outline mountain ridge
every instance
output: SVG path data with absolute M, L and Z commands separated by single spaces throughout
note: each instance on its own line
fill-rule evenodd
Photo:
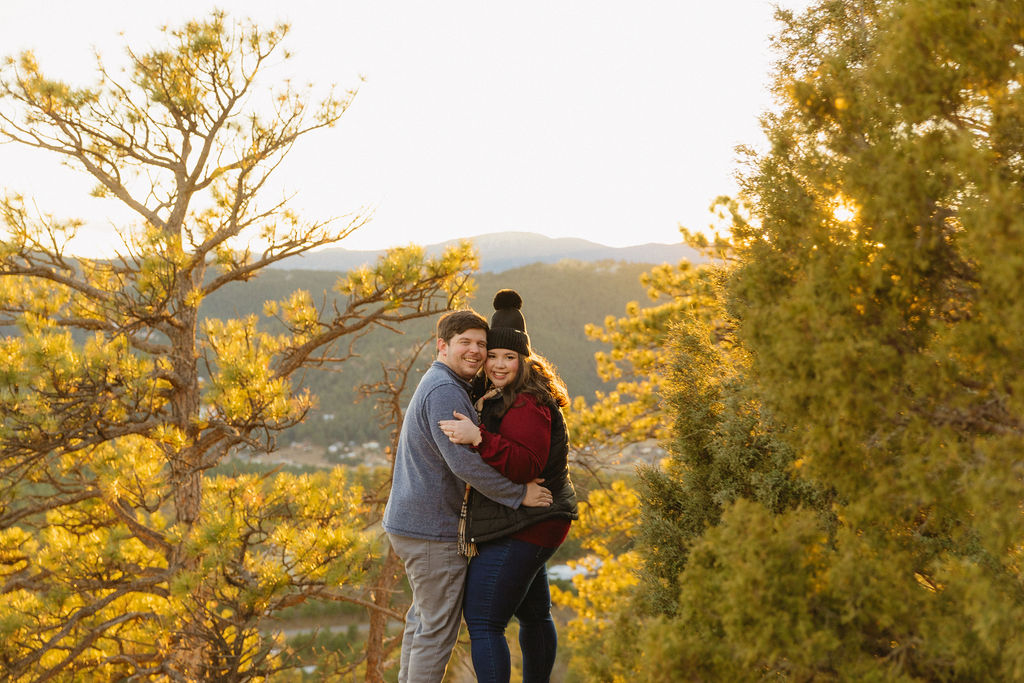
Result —
M 480 272 L 496 273 L 536 263 L 556 263 L 563 260 L 573 260 L 585 262 L 616 261 L 632 263 L 674 263 L 684 260 L 697 264 L 706 260 L 698 251 L 680 242 L 674 244 L 648 243 L 623 247 L 612 247 L 576 237 L 551 238 L 537 233 L 518 231 L 504 231 L 483 234 L 468 238 L 477 250 L 480 260 Z M 331 247 L 287 259 L 275 265 L 277 269 L 335 271 L 344 272 L 373 262 L 387 250 L 350 250 L 343 247 Z M 450 240 L 424 246 L 429 255 L 439 255 L 445 248 L 460 240 Z

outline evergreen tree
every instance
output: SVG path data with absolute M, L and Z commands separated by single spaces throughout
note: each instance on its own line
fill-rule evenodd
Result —
M 717 332 L 697 315 L 682 315 L 666 340 L 663 391 L 664 409 L 672 416 L 671 435 L 665 443 L 670 455 L 661 467 L 642 467 L 639 472 L 642 513 L 639 536 L 645 563 L 644 577 L 646 589 L 642 597 L 645 611 L 674 616 L 678 610 L 679 577 L 686 565 L 689 548 L 711 526 L 719 524 L 723 510 L 739 499 L 756 501 L 775 514 L 802 506 L 817 510 L 828 525 L 830 492 L 793 475 L 794 454 L 784 431 L 750 388 L 750 358 L 735 339 L 733 325 L 723 324 Z M 720 311 L 721 323 L 729 319 Z
M 640 276 L 651 304 L 628 303 L 623 317 L 608 316 L 603 327 L 587 326 L 588 335 L 611 346 L 609 351 L 596 353 L 597 368 L 605 379 L 618 381 L 613 392 L 598 392 L 590 406 L 580 396 L 567 417 L 576 450 L 573 464 L 593 474 L 600 484 L 580 506 L 580 520 L 571 534 L 589 555 L 571 564 L 586 571 L 573 577 L 574 592 L 552 588 L 554 601 L 576 612 L 569 623 L 568 642 L 572 651 L 570 668 L 587 680 L 630 680 L 636 665 L 636 613 L 658 603 L 660 609 L 673 611 L 678 590 L 674 574 L 680 567 L 687 548 L 676 535 L 681 526 L 692 527 L 687 536 L 699 534 L 712 511 L 701 511 L 703 519 L 684 513 L 699 511 L 700 501 L 680 499 L 674 480 L 661 481 L 666 475 L 651 467 L 641 470 L 640 486 L 660 489 L 658 502 L 648 495 L 643 511 L 645 524 L 637 514 L 640 500 L 635 478 L 607 466 L 617 464 L 623 446 L 646 440 L 667 438 L 677 417 L 665 396 L 671 386 L 669 349 L 680 319 L 690 320 L 719 337 L 728 336 L 727 324 L 717 301 L 720 272 L 718 268 L 682 262 L 675 266 L 662 265 Z M 695 244 L 721 256 L 725 244 L 718 240 L 713 246 L 698 236 L 686 235 Z
M 750 357 L 736 339 L 736 323 L 722 307 L 722 283 L 732 268 L 727 244 L 718 239 L 714 245 L 683 231 L 692 244 L 718 252 L 718 262 L 694 268 L 687 264 L 660 267 L 645 275 L 655 306 L 628 305 L 626 318 L 609 318 L 601 334 L 614 344 L 609 354 L 597 356 L 599 364 L 627 363 L 638 380 L 620 385 L 619 401 L 637 396 L 654 431 L 638 430 L 636 407 L 600 400 L 575 416 L 582 432 L 597 442 L 590 450 L 659 433 L 670 455 L 657 467 L 640 466 L 635 490 L 616 480 L 608 493 L 600 490 L 581 507 L 581 528 L 573 530 L 598 561 L 589 574 L 575 577 L 576 596 L 555 589 L 554 598 L 577 612 L 569 627 L 573 668 L 585 681 L 632 680 L 657 663 L 650 655 L 664 647 L 652 625 L 657 619 L 680 620 L 680 576 L 687 565 L 691 550 L 736 501 L 756 501 L 775 514 L 805 507 L 812 512 L 819 529 L 834 527 L 830 493 L 793 473 L 794 452 L 786 440 L 785 429 L 776 422 L 751 387 Z M 652 680 L 668 680 L 680 670 L 660 668 Z M 664 657 L 675 663 L 679 653 L 671 649 Z M 629 542 L 608 542 L 618 536 Z
M 349 99 L 329 96 L 318 105 L 289 85 L 264 90 L 257 77 L 279 48 L 287 26 L 264 30 L 215 15 L 166 31 L 167 46 L 128 55 L 129 66 L 121 80 L 100 66 L 98 85 L 77 89 L 44 76 L 31 53 L 6 61 L 0 81 L 0 136 L 51 153 L 96 179 L 96 195 L 116 200 L 134 212 L 139 223 L 120 227 L 121 251 L 109 260 L 83 260 L 66 252 L 77 224 L 30 214 L 21 198 L 9 196 L 0 204 L 6 235 L 0 246 L 0 312 L 20 333 L 0 340 L 0 665 L 4 680 L 260 680 L 288 665 L 280 644 L 259 627 L 283 608 L 314 598 L 370 603 L 359 596 L 359 582 L 380 550 L 362 530 L 366 504 L 358 487 L 348 485 L 340 470 L 313 476 L 206 476 L 236 448 L 273 450 L 276 435 L 304 419 L 310 398 L 293 390 L 292 379 L 304 368 L 345 359 L 331 349 L 375 327 L 388 327 L 445 310 L 465 292 L 474 258 L 466 245 L 430 260 L 417 248 L 394 250 L 376 264 L 339 278 L 335 298 L 316 305 L 304 291 L 266 307 L 284 326 L 275 334 L 258 329 L 255 317 L 200 320 L 199 309 L 204 299 L 231 283 L 246 281 L 274 262 L 338 241 L 363 222 L 307 224 L 277 201 L 259 202 L 266 180 L 300 136 L 336 124 Z
M 625 680 L 747 680 L 774 677 L 802 680 L 1024 680 L 1024 587 L 1019 560 L 1024 543 L 1022 500 L 1024 302 L 1020 299 L 1024 139 L 1024 3 L 989 0 L 822 0 L 800 15 L 782 12 L 776 87 L 780 109 L 764 117 L 765 152 L 750 151 L 732 231 L 737 262 L 724 288 L 724 306 L 735 326 L 736 354 L 713 353 L 700 326 L 684 320 L 675 338 L 673 461 L 645 492 L 646 577 L 671 591 L 675 574 L 677 603 L 613 636 L 628 637 L 644 657 L 622 655 L 616 665 Z M 763 456 L 756 459 L 713 462 L 727 452 Z M 706 436 L 706 463 L 689 460 Z M 786 483 L 782 498 L 772 494 L 771 479 Z M 674 527 L 662 520 L 694 514 Z

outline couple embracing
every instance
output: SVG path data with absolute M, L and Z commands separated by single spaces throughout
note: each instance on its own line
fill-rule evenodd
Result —
M 560 409 L 568 404 L 568 391 L 550 364 L 532 350 L 521 311 L 522 299 L 514 290 L 501 290 L 495 297 L 491 323 L 472 310 L 451 311 L 440 318 L 437 325 L 437 358 L 420 381 L 407 410 L 396 453 L 392 491 L 382 522 L 396 553 L 403 559 L 414 599 L 406 617 L 399 678 L 400 683 L 435 683 L 441 681 L 457 637 L 463 612 L 469 629 L 473 665 L 479 681 L 510 681 L 510 655 L 503 631 L 513 616 L 519 620 L 524 682 L 548 681 L 554 664 L 557 638 L 552 615 L 545 563 L 565 539 L 572 519 L 577 519 L 576 499 L 567 468 L 568 436 Z

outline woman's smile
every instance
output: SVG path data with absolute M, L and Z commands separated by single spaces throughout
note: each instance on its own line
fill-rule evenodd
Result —
M 507 349 L 488 349 L 487 356 L 484 366 L 485 374 L 496 387 L 504 387 L 513 381 L 517 375 L 519 364 L 519 356 L 516 351 Z

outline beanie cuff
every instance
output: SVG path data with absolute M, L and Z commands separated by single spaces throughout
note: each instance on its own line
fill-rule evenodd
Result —
M 524 356 L 530 356 L 530 341 L 527 333 L 511 327 L 500 327 L 496 328 L 492 327 L 488 332 L 487 337 L 487 344 L 489 349 L 495 348 L 512 349 Z

